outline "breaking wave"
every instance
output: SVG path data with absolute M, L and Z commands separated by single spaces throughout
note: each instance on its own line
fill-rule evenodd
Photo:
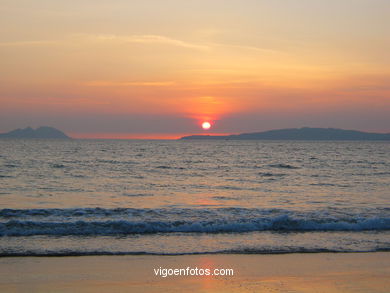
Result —
M 168 255 L 166 256 L 185 255 L 230 254 L 281 254 L 304 253 L 356 253 L 379 252 L 388 252 L 390 249 L 384 248 L 377 248 L 366 250 L 348 250 L 326 249 L 319 248 L 317 249 L 310 249 L 298 247 L 297 248 L 281 249 L 271 250 L 273 249 L 237 249 L 225 250 L 194 252 L 163 253 L 159 252 L 137 251 L 108 251 L 104 250 L 88 251 L 71 250 L 49 251 L 22 251 L 24 252 L 8 251 L 0 252 L 0 257 L 12 257 L 35 256 L 63 256 L 61 257 L 70 256 L 100 256 L 107 255 L 105 256 L 118 255 Z
M 233 208 L 207 209 L 119 209 L 81 208 L 79 209 L 43 209 L 21 210 L 4 209 L 0 211 L 0 237 L 10 236 L 55 235 L 59 236 L 76 235 L 92 236 L 97 235 L 120 235 L 162 233 L 238 233 L 261 231 L 290 232 L 323 231 L 385 231 L 390 230 L 390 218 L 386 209 L 368 213 L 364 217 L 360 213 L 347 216 L 340 211 L 331 214 L 327 211 L 311 213 L 301 213 L 294 211 L 278 209 L 255 209 Z

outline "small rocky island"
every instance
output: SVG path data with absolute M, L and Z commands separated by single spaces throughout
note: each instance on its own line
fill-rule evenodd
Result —
M 17 139 L 70 139 L 70 137 L 68 136 L 63 132 L 55 128 L 46 126 L 43 126 L 36 129 L 29 127 L 22 129 L 18 129 L 5 133 L 0 133 L 0 138 Z
M 251 133 L 246 133 L 234 135 L 194 135 L 182 137 L 183 140 L 194 139 L 198 139 L 241 140 L 324 140 L 361 140 L 365 141 L 367 140 L 371 141 L 376 140 L 390 140 L 390 133 L 373 133 L 351 130 L 347 130 L 332 128 L 316 128 L 305 127 L 301 128 L 282 129 Z

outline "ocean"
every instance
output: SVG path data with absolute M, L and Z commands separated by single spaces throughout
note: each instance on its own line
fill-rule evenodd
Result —
M 390 142 L 283 141 L 143 140 L 75 140 L 0 140 L 0 256 L 148 254 L 164 255 L 230 253 L 247 254 L 253 253 L 348 252 L 390 251 Z

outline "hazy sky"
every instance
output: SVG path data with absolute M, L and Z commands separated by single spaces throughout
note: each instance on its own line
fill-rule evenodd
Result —
M 76 137 L 173 137 L 193 133 L 232 133 L 305 126 L 341 128 L 383 132 L 390 132 L 390 0 L 241 0 L 237 1 L 221 0 L 167 0 L 141 1 L 89 0 L 66 1 L 40 0 L 0 0 L 0 133 L 21 127 L 46 125 L 56 127 Z M 212 128 L 207 132 L 199 127 L 206 120 L 212 122 Z

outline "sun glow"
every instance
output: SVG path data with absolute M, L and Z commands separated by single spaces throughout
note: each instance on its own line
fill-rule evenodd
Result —
M 211 126 L 210 122 L 206 122 L 208 121 L 202 123 L 202 127 L 204 130 L 208 130 L 212 127 Z

